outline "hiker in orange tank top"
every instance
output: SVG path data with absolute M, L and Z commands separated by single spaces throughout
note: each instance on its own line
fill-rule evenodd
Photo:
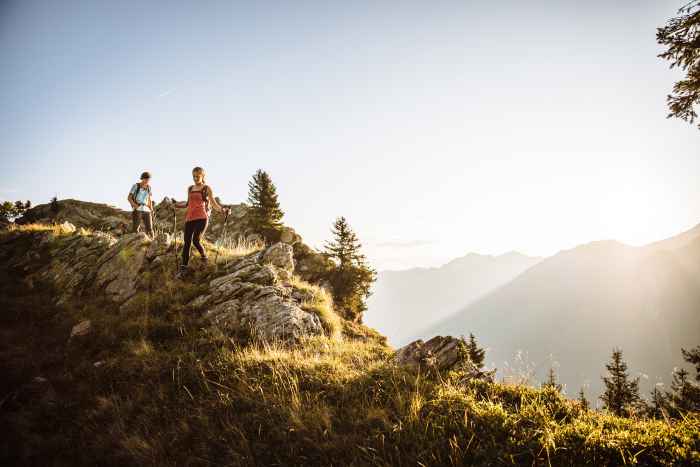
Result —
M 201 244 L 201 238 L 206 230 L 212 206 L 216 209 L 222 212 L 226 213 L 230 210 L 221 206 L 216 200 L 210 186 L 206 185 L 205 180 L 205 171 L 200 167 L 195 167 L 192 172 L 193 179 L 195 183 L 188 188 L 187 201 L 176 203 L 175 207 L 187 207 L 184 230 L 184 245 L 182 255 L 182 262 L 179 269 L 178 277 L 182 277 L 186 272 L 188 265 L 191 246 L 193 244 L 199 253 L 202 259 L 205 263 L 208 261 L 205 250 Z

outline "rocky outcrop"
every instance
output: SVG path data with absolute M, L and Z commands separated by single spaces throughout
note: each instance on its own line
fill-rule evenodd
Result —
M 397 364 L 413 369 L 434 369 L 438 371 L 456 369 L 463 369 L 470 378 L 492 379 L 496 371 L 481 371 L 470 360 L 461 346 L 462 340 L 449 336 L 436 336 L 425 342 L 417 340 L 397 350 L 394 357 Z
M 321 282 L 324 278 L 328 276 L 328 272 L 333 269 L 333 262 L 314 249 L 301 242 L 293 244 L 293 253 L 296 263 L 296 272 L 302 279 L 313 282 Z
M 116 243 L 116 239 L 109 234 L 57 236 L 50 232 L 39 233 L 37 244 L 45 247 L 45 253 L 49 260 L 37 274 L 38 278 L 52 283 L 57 293 L 55 300 L 57 304 L 67 303 L 72 297 L 80 293 L 88 284 L 96 271 L 95 266 L 107 251 Z M 34 260 L 38 259 L 40 253 L 34 249 L 35 256 Z
M 139 272 L 143 267 L 148 247 L 151 242 L 143 232 L 125 235 L 99 258 L 96 264 L 97 268 L 95 282 L 95 286 L 104 292 L 109 299 L 116 303 L 122 304 L 137 293 L 137 281 Z
M 109 205 L 70 199 L 58 201 L 53 209 L 50 204 L 37 205 L 26 211 L 16 222 L 21 225 L 35 223 L 51 225 L 61 224 L 67 222 L 77 229 L 83 228 L 96 232 L 101 232 L 118 238 L 131 232 L 131 212 Z M 249 216 L 249 206 L 243 202 L 238 204 L 223 204 L 232 210 L 227 218 L 219 212 L 213 211 L 205 236 L 206 241 L 235 245 L 241 242 L 254 243 L 264 243 L 263 238 L 250 227 Z M 320 283 L 334 265 L 318 251 L 303 243 L 303 239 L 293 228 L 282 225 L 279 231 L 279 241 L 292 247 L 292 255 L 296 266 L 294 272 L 304 280 L 315 283 Z M 174 207 L 174 199 L 167 197 L 155 205 L 154 228 L 157 234 L 175 236 L 181 239 L 184 226 L 185 209 Z M 147 261 L 152 260 L 147 253 Z
M 21 272 L 28 284 L 37 281 L 51 284 L 56 292 L 55 299 L 57 304 L 68 304 L 87 298 L 98 297 L 114 304 L 115 309 L 106 308 L 105 312 L 117 312 L 142 303 L 155 285 L 146 278 L 174 272 L 173 258 L 164 256 L 173 253 L 174 243 L 170 235 L 161 233 L 151 240 L 143 233 L 130 233 L 117 238 L 109 234 L 55 227 L 41 231 L 9 232 L 0 240 L 0 259 L 6 260 L 6 266 Z M 216 271 L 212 268 L 201 273 L 208 282 L 205 292 L 191 301 L 190 307 L 201 312 L 202 322 L 205 326 L 230 335 L 250 334 L 266 339 L 293 341 L 307 336 L 322 335 L 325 331 L 319 316 L 302 306 L 314 298 L 308 290 L 298 288 L 292 278 L 295 268 L 292 245 L 280 242 L 265 249 L 231 261 L 222 270 Z M 161 270 L 167 262 L 169 269 Z M 212 279 L 210 274 L 221 275 Z
M 120 235 L 129 231 L 132 216 L 129 212 L 104 204 L 87 202 L 71 199 L 57 201 L 53 209 L 50 204 L 41 204 L 27 210 L 16 222 L 20 224 L 40 223 L 45 224 L 60 224 L 68 221 L 76 227 L 108 232 L 114 235 Z
M 208 293 L 197 298 L 191 303 L 192 307 L 201 311 L 206 322 L 215 329 L 228 334 L 244 332 L 265 339 L 294 340 L 304 337 L 323 334 L 324 330 L 318 316 L 301 308 L 301 304 L 306 295 L 287 282 L 294 269 L 291 246 L 283 243 L 277 243 L 266 250 L 248 256 L 230 265 L 227 274 L 211 281 L 209 285 Z
M 123 304 L 138 292 L 141 271 L 150 266 L 149 262 L 167 251 L 170 246 L 169 239 L 157 238 L 151 241 L 144 233 L 126 234 L 118 239 L 104 232 L 82 233 L 60 227 L 60 235 L 52 230 L 22 233 L 14 232 L 8 233 L 0 246 L 0 256 L 7 258 L 9 268 L 22 271 L 28 284 L 32 284 L 37 280 L 51 284 L 56 292 L 54 299 L 56 304 L 63 305 L 86 294 L 93 295 L 102 295 L 112 302 L 119 305 Z
M 290 245 L 283 243 L 278 243 L 268 248 L 263 254 L 262 259 L 263 263 L 271 264 L 276 267 L 293 273 L 295 265 L 293 255 L 293 250 Z

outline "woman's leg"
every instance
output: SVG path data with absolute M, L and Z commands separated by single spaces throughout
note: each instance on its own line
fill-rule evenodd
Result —
M 199 219 L 192 222 L 197 222 L 196 226 L 195 226 L 193 238 L 193 242 L 195 246 L 199 252 L 202 258 L 206 258 L 206 253 L 200 241 L 201 237 L 205 231 L 208 223 L 208 219 Z
M 193 235 L 195 230 L 195 223 L 198 221 L 188 221 L 185 223 L 184 234 L 184 243 L 182 255 L 182 264 L 186 266 L 188 264 L 191 244 L 193 239 Z

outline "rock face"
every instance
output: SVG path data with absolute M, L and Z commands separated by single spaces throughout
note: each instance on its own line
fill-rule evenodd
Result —
M 292 228 L 284 226 L 280 234 L 280 242 L 282 242 L 291 245 L 301 241 L 301 238 Z
M 227 274 L 211 281 L 209 285 L 208 293 L 197 298 L 191 303 L 192 307 L 203 312 L 204 320 L 213 328 L 227 334 L 244 332 L 266 339 L 276 339 L 286 341 L 294 340 L 304 337 L 324 334 L 324 330 L 318 316 L 301 308 L 301 301 L 305 295 L 286 282 L 294 269 L 291 246 L 283 243 L 278 243 L 269 247 L 266 251 L 252 254 L 230 265 Z
M 50 204 L 37 205 L 28 210 L 16 222 L 20 224 L 38 223 L 43 224 L 60 224 L 67 222 L 77 229 L 83 228 L 109 235 L 113 238 L 128 234 L 131 230 L 131 212 L 109 205 L 70 199 L 57 201 L 57 208 L 53 210 Z M 225 244 L 247 243 L 264 243 L 263 238 L 250 227 L 249 216 L 249 206 L 244 203 L 238 204 L 222 204 L 232 209 L 227 219 L 218 211 L 213 212 L 204 238 L 211 242 L 221 241 Z M 289 226 L 281 226 L 279 234 L 280 242 L 292 247 L 292 254 L 296 266 L 294 271 L 304 280 L 318 284 L 333 266 L 332 262 L 314 249 L 303 243 L 302 237 Z M 155 205 L 154 226 L 155 231 L 181 237 L 184 225 L 185 209 L 174 207 L 175 200 L 165 196 L 161 202 Z M 145 257 L 149 262 L 153 259 L 150 251 Z M 160 243 L 170 243 L 161 239 Z M 66 224 L 68 231 L 72 228 Z M 115 296 L 122 297 L 118 292 Z
M 475 378 L 493 378 L 495 370 L 485 372 L 478 369 L 469 359 L 464 357 L 460 349 L 461 340 L 450 336 L 436 336 L 425 342 L 421 340 L 414 341 L 396 351 L 394 356 L 396 363 L 414 369 L 428 369 L 447 370 L 459 368 L 466 370 L 468 376 Z
M 128 231 L 131 223 L 130 213 L 108 205 L 68 199 L 58 201 L 56 210 L 52 209 L 50 204 L 43 204 L 35 206 L 25 212 L 16 222 L 20 224 L 38 223 L 49 224 L 55 223 L 59 224 L 67 222 L 78 228 L 82 227 L 118 235 Z
M 170 240 L 166 237 L 149 240 L 144 233 L 126 234 L 118 239 L 111 235 L 101 232 L 82 234 L 75 231 L 71 234 L 64 234 L 71 231 L 63 228 L 64 235 L 57 235 L 50 231 L 44 231 L 25 233 L 13 232 L 6 237 L 0 247 L 0 256 L 8 258 L 8 267 L 23 271 L 29 284 L 36 279 L 52 284 L 56 290 L 55 303 L 61 305 L 85 294 L 103 294 L 113 303 L 121 305 L 137 293 L 140 274 L 144 269 L 150 267 L 149 261 L 156 259 L 170 248 Z M 16 250 L 26 250 L 26 253 L 20 253 Z
M 38 244 L 45 246 L 48 250 L 49 262 L 39 273 L 39 277 L 54 284 L 57 292 L 56 303 L 63 304 L 76 294 L 79 294 L 83 287 L 89 283 L 96 271 L 95 266 L 103 255 L 116 243 L 116 239 L 110 235 L 106 234 L 93 235 L 89 236 L 73 235 L 66 238 L 57 238 L 51 233 L 45 232 L 38 235 Z
M 136 283 L 139 272 L 143 266 L 149 242 L 148 237 L 143 233 L 136 233 L 123 236 L 113 247 L 108 250 L 98 259 L 95 285 L 100 289 L 113 301 L 120 304 L 132 297 L 137 292 Z
M 147 276 L 168 273 L 160 269 L 167 260 L 172 268 L 172 256 L 174 244 L 170 235 L 161 233 L 151 240 L 143 233 L 129 233 L 118 238 L 101 232 L 90 233 L 61 229 L 61 235 L 52 230 L 32 232 L 10 232 L 0 239 L 0 258 L 6 266 L 23 274 L 28 284 L 36 280 L 51 284 L 57 293 L 54 297 L 55 303 L 68 305 L 88 297 L 100 296 L 116 306 L 104 311 L 113 313 L 129 308 L 133 304 L 138 305 L 147 293 Z M 225 266 L 224 275 L 209 281 L 205 292 L 191 301 L 190 307 L 201 312 L 203 325 L 229 335 L 251 334 L 266 339 L 293 341 L 306 336 L 322 335 L 326 332 L 318 315 L 306 309 L 305 303 L 314 298 L 308 290 L 297 288 L 290 279 L 295 268 L 292 245 L 280 242 L 265 249 L 234 260 Z M 74 329 L 73 338 L 84 331 L 80 325 Z M 214 272 L 212 267 L 205 275 Z
M 175 207 L 175 199 L 166 197 L 155 206 L 154 221 L 155 238 L 151 240 L 142 233 L 131 233 L 131 212 L 113 206 L 70 199 L 60 200 L 53 204 L 36 205 L 15 222 L 21 225 L 34 224 L 60 226 L 49 229 L 27 227 L 24 233 L 17 231 L 3 232 L 4 238 L 0 239 L 0 260 L 7 258 L 9 267 L 22 273 L 28 285 L 37 281 L 50 283 L 56 292 L 53 298 L 57 304 L 63 305 L 82 298 L 99 295 L 123 310 L 142 303 L 142 292 L 151 287 L 147 278 L 173 268 L 174 239 L 181 238 L 186 210 Z M 292 275 L 330 290 L 328 275 L 335 267 L 332 261 L 319 251 L 303 243 L 301 236 L 288 226 L 280 226 L 279 241 L 261 252 L 250 255 L 226 265 L 226 275 L 210 282 L 207 292 L 193 301 L 204 313 L 207 324 L 227 332 L 245 329 L 264 337 L 291 339 L 324 333 L 319 316 L 315 314 L 310 292 L 293 285 Z M 252 251 L 262 239 L 251 226 L 249 205 L 241 204 L 225 205 L 231 209 L 227 218 L 220 212 L 213 212 L 205 237 L 208 241 L 233 247 L 237 251 Z M 14 248 L 11 244 L 20 235 L 24 236 L 21 248 Z M 364 335 L 368 332 L 357 326 L 356 334 Z M 31 238 L 33 246 L 27 249 L 26 238 Z M 6 249 L 3 242 L 9 242 Z
M 293 243 L 293 252 L 296 263 L 296 272 L 302 279 L 313 282 L 319 282 L 334 266 L 332 261 L 302 242 Z
M 291 272 L 294 270 L 293 248 L 289 245 L 284 243 L 277 243 L 268 248 L 263 255 L 262 259 L 264 263 L 272 264 L 272 265 L 284 270 Z

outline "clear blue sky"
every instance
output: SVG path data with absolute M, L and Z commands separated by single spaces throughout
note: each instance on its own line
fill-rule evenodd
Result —
M 0 1 L 0 155 L 5 175 L 0 187 L 0 198 L 46 202 L 54 195 L 128 206 L 125 193 L 143 169 L 153 172 L 154 195 L 183 197 L 193 165 L 204 165 L 214 191 L 228 203 L 245 201 L 249 177 L 260 167 L 269 172 L 277 186 L 286 220 L 312 245 L 321 246 L 336 216 L 345 215 L 358 234 L 372 263 L 380 269 L 440 264 L 470 251 L 496 254 L 511 250 L 542 256 L 588 241 L 607 238 L 638 244 L 669 236 L 700 222 L 700 131 L 682 121 L 666 118 L 665 97 L 680 74 L 658 58 L 654 32 L 681 6 L 681 1 L 398 2 L 57 1 Z

